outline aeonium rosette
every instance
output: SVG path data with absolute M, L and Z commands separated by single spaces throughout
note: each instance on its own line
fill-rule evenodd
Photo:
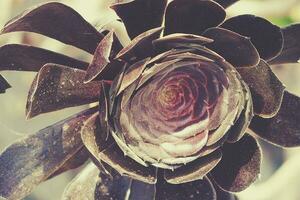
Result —
M 247 88 L 233 67 L 227 62 L 215 53 L 198 44 L 208 42 L 208 38 L 193 35 L 181 34 L 175 34 L 153 41 L 154 45 L 164 49 L 169 49 L 151 58 L 151 56 L 141 60 L 134 60 L 124 71 L 111 89 L 111 91 L 118 91 L 115 97 L 117 100 L 113 102 L 112 107 L 113 135 L 124 152 L 128 152 L 129 156 L 144 165 L 150 164 L 158 167 L 172 169 L 180 167 L 202 156 L 206 156 L 218 149 L 228 136 L 230 128 L 239 117 L 247 101 L 251 106 L 251 100 L 248 93 L 246 95 Z M 252 112 L 252 107 L 248 106 L 246 111 L 251 118 Z M 187 44 L 194 47 L 185 48 Z
M 134 0 L 120 2 L 111 6 L 121 20 L 110 21 L 115 27 L 111 30 L 106 30 L 109 24 L 104 25 L 100 32 L 73 9 L 58 2 L 47 3 L 27 11 L 7 23 L 0 34 L 22 31 L 38 33 L 81 49 L 93 55 L 89 63 L 41 48 L 20 44 L 8 44 L 0 47 L 0 70 L 38 71 L 29 91 L 26 109 L 27 118 L 66 108 L 98 102 L 86 110 L 43 129 L 9 146 L 0 154 L 0 196 L 9 199 L 23 199 L 40 183 L 66 171 L 83 165 L 90 158 L 91 162 L 83 171 L 65 190 L 63 199 L 127 199 L 136 200 L 199 199 L 204 200 L 235 199 L 234 193 L 244 190 L 258 178 L 260 172 L 261 150 L 254 136 L 258 136 L 274 144 L 285 147 L 299 146 L 299 112 L 300 98 L 288 92 L 269 66 L 275 64 L 293 63 L 299 61 L 299 24 L 281 28 L 258 16 L 244 15 L 227 18 L 225 9 L 238 0 Z M 0 74 L 0 93 L 5 93 L 10 86 Z M 118 34 L 124 25 L 128 34 Z

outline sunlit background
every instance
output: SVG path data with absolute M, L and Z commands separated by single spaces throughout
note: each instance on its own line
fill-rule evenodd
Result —
M 83 107 L 77 107 L 43 115 L 30 120 L 25 120 L 25 106 L 28 90 L 35 73 L 11 72 L 0 72 L 11 84 L 13 88 L 8 90 L 5 95 L 0 95 L 0 151 L 14 141 L 29 134 L 32 134 L 44 127 L 58 121 L 85 108 Z M 241 200 L 300 200 L 300 149 L 295 149 L 283 150 L 260 141 L 264 151 L 264 157 L 262 170 L 262 174 L 259 181 L 253 186 L 239 195 Z M 253 14 L 267 18 L 279 26 L 285 26 L 291 23 L 300 23 L 300 0 L 242 0 L 228 9 L 228 16 L 232 16 L 240 14 Z M 46 38 L 37 34 L 12 33 L 0 36 L 0 45 L 11 43 L 24 43 L 60 52 L 67 55 L 89 61 L 91 58 L 88 54 L 82 51 L 51 39 Z M 74 8 L 90 22 L 100 29 L 105 25 L 109 28 L 109 22 L 116 17 L 112 11 L 107 9 L 107 5 L 114 0 L 67 0 L 61 1 Z M 65 187 L 78 171 L 74 170 L 40 185 L 31 196 L 27 197 L 26 200 L 55 200 L 59 199 Z M 10 19 L 24 10 L 38 4 L 49 1 L 41 0 L 0 0 L 0 28 Z M 300 63 L 286 66 L 274 66 L 273 69 L 277 75 L 291 92 L 300 95 Z M 117 28 L 118 34 L 122 36 L 123 27 L 113 27 Z

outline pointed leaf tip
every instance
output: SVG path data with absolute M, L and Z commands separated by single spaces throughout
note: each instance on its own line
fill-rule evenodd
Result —
M 122 49 L 116 56 L 115 59 L 128 60 L 137 57 L 141 59 L 145 58 L 149 56 L 153 53 L 153 46 L 152 42 L 158 38 L 159 38 L 161 34 L 164 29 L 164 27 L 159 27 L 146 31 L 134 38 L 130 44 Z
M 94 57 L 88 68 L 86 72 L 86 77 L 85 75 L 84 83 L 87 83 L 91 81 L 97 77 L 105 68 L 110 62 L 109 58 L 110 58 L 112 48 L 114 39 L 114 35 L 113 31 L 110 31 L 103 39 L 99 44 L 95 51 L 94 56 Z
M 5 93 L 7 89 L 11 88 L 11 86 L 1 74 L 0 75 L 0 94 L 3 93 Z

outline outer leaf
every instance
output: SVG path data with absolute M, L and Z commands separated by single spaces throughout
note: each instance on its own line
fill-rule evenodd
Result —
M 166 11 L 165 22 L 165 30 L 164 34 L 166 35 L 174 33 L 187 33 L 191 34 L 200 35 L 204 31 L 209 28 L 217 26 L 222 23 L 225 18 L 226 14 L 224 9 L 218 4 L 213 1 L 209 0 L 175 0 L 169 3 Z
M 165 10 L 166 5 L 168 0 L 125 0 L 125 1 L 113 5 L 112 7 L 120 17 L 123 21 L 127 29 L 127 31 L 130 37 L 133 38 L 142 33 L 151 29 L 162 26 L 163 17 Z
M 238 15 L 240 16 L 233 17 L 225 21 L 222 25 L 222 27 L 228 29 L 245 36 L 249 37 L 254 45 L 258 51 L 262 59 L 269 60 L 277 56 L 281 52 L 283 45 L 283 38 L 282 33 L 279 27 L 275 25 L 263 18 L 252 15 Z
M 247 84 L 250 88 L 253 99 L 254 109 L 255 114 L 265 118 L 269 118 L 274 116 L 278 112 L 280 108 L 285 87 L 272 71 L 271 69 L 265 61 L 261 60 L 259 64 L 255 67 L 249 68 L 239 68 L 237 69 L 241 75 L 243 79 Z
M 295 24 L 288 26 L 281 29 L 281 30 L 283 34 L 284 41 L 283 48 L 280 54 L 274 59 L 269 62 L 272 64 L 292 63 L 295 63 L 299 61 L 300 57 L 300 24 Z
M 214 42 L 206 44 L 205 46 L 213 50 L 222 56 L 236 68 L 241 67 L 249 67 L 256 66 L 259 62 L 259 55 L 256 49 L 251 42 L 250 39 L 228 30 L 221 28 L 211 28 L 206 30 L 203 35 L 214 40 Z
M 1 33 L 7 33 L 19 31 L 25 31 L 38 33 L 55 39 L 67 44 L 73 45 L 90 53 L 93 54 L 98 44 L 102 39 L 103 35 L 97 31 L 94 27 L 81 17 L 76 11 L 69 7 L 63 4 L 56 2 L 50 2 L 27 11 L 8 22 L 3 29 Z
M 154 53 L 152 42 L 153 40 L 158 39 L 163 29 L 162 27 L 158 27 L 160 28 L 155 28 L 147 31 L 135 37 L 129 45 L 125 47 L 117 54 L 116 59 L 119 59 L 129 61 L 135 58 L 139 58 L 139 60 L 150 56 Z
M 82 147 L 72 158 L 64 163 L 55 173 L 51 175 L 48 179 L 50 179 L 65 172 L 69 170 L 75 169 L 83 165 L 90 157 L 89 151 L 84 147 Z
M 21 199 L 28 195 L 38 184 L 48 179 L 52 175 L 61 169 L 64 164 L 74 158 L 75 155 L 82 149 L 83 145 L 79 134 L 84 121 L 96 110 L 94 109 L 90 109 L 57 123 L 11 145 L 0 155 L 0 195 L 8 199 Z
M 154 200 L 155 198 L 156 189 L 155 185 L 151 184 L 149 184 L 134 180 L 132 180 L 130 189 L 129 200 Z
M 265 119 L 258 116 L 254 117 L 250 125 L 250 129 L 256 133 L 260 137 L 274 144 L 285 147 L 295 147 L 300 145 L 300 115 L 299 111 L 300 107 L 300 98 L 286 91 L 284 94 L 282 104 L 280 109 L 276 116 L 269 119 Z
M 219 150 L 218 150 L 204 157 L 201 157 L 194 161 L 186 165 L 172 171 L 168 170 L 165 170 L 165 177 L 166 181 L 172 184 L 178 184 L 190 182 L 201 179 L 208 173 L 220 162 L 222 155 L 221 151 Z
M 4 77 L 0 74 L 0 95 L 1 93 L 5 93 L 5 92 L 7 89 L 11 88 L 10 84 L 8 83 Z
M 54 63 L 68 66 L 72 66 L 73 68 L 82 69 L 86 69 L 88 63 L 71 58 L 64 55 L 36 47 L 18 44 L 9 44 L 4 46 L 0 47 L 0 70 L 5 70 L 28 71 L 39 71 L 45 64 L 50 63 Z
M 247 188 L 251 184 L 258 178 L 260 172 L 261 156 L 261 151 L 256 141 L 253 137 L 249 135 L 245 135 L 242 139 L 235 143 L 231 144 L 225 144 L 223 147 L 223 157 L 220 163 L 213 169 L 211 173 L 214 179 L 219 186 L 226 191 L 233 192 L 239 192 Z
M 156 186 L 156 199 L 161 200 L 159 199 L 168 200 L 179 200 L 184 199 L 186 200 L 191 199 L 212 200 L 216 200 L 216 194 L 212 184 L 211 183 L 207 178 L 202 179 L 204 180 L 200 180 L 183 184 L 170 184 L 162 180 L 157 183 Z
M 26 111 L 27 118 L 31 118 L 43 113 L 54 111 L 65 108 L 75 106 L 82 105 L 98 101 L 98 99 L 101 89 L 100 82 L 93 82 L 84 84 L 85 73 L 84 71 L 71 68 L 64 66 L 52 64 L 47 64 L 40 70 L 32 84 L 29 93 L 27 102 Z

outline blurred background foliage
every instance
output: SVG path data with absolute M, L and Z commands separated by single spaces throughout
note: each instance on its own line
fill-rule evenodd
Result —
M 53 113 L 46 114 L 27 121 L 25 119 L 25 106 L 28 89 L 36 73 L 22 72 L 1 72 L 9 81 L 14 88 L 8 90 L 6 94 L 0 96 L 0 151 L 15 140 L 35 132 L 44 127 L 60 120 L 83 109 L 84 106 L 68 109 Z M 261 177 L 257 183 L 239 195 L 241 200 L 300 200 L 300 195 L 299 187 L 300 183 L 300 148 L 284 150 L 261 141 L 264 154 L 264 158 Z M 228 17 L 240 14 L 253 14 L 264 17 L 276 24 L 282 27 L 292 23 L 300 23 L 300 0 L 242 0 L 228 9 Z M 105 24 L 105 28 L 114 28 L 121 38 L 124 27 L 116 26 L 110 24 L 111 20 L 117 17 L 107 6 L 115 0 L 66 0 L 60 1 L 72 7 L 76 10 L 100 30 Z M 60 52 L 67 55 L 90 61 L 91 56 L 82 51 L 51 39 L 46 38 L 37 34 L 26 33 L 13 33 L 0 36 L 0 46 L 9 43 L 24 43 Z M 74 176 L 78 170 L 74 170 L 40 185 L 31 196 L 27 197 L 26 200 L 55 200 L 59 199 L 66 185 Z M 0 0 L 0 28 L 10 19 L 24 10 L 38 4 L 49 1 L 43 0 Z M 300 96 L 300 64 L 292 64 L 294 65 L 274 66 L 272 67 L 277 75 L 284 83 L 288 90 Z

